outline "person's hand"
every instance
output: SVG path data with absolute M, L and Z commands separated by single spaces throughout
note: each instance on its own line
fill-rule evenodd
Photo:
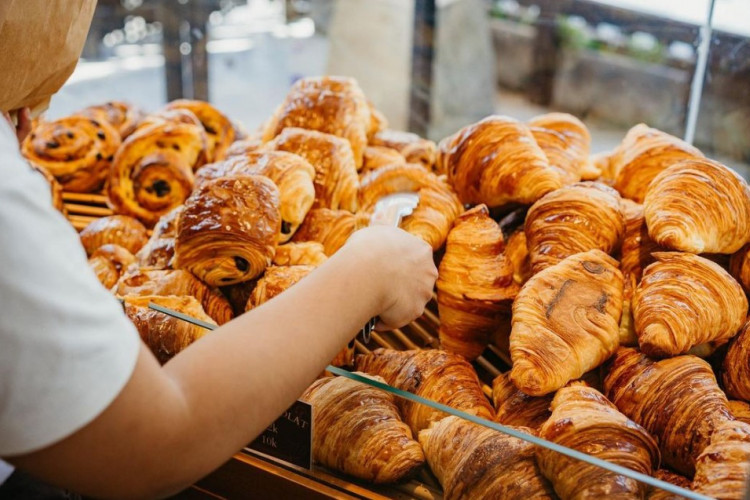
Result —
M 370 277 L 372 287 L 382 296 L 379 330 L 386 330 L 402 327 L 422 315 L 426 304 L 431 299 L 434 286 L 438 274 L 434 261 L 431 247 L 422 240 L 400 229 L 387 226 L 374 226 L 355 232 L 341 250 L 360 258 L 364 265 L 372 266 Z
M 31 131 L 32 123 L 31 113 L 29 108 L 24 108 L 17 110 L 17 124 L 14 123 L 9 113 L 4 111 L 3 115 L 8 122 L 15 131 L 19 145 L 24 141 Z

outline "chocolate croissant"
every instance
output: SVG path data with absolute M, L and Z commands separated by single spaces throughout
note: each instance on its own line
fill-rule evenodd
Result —
M 729 254 L 739 251 L 747 241 L 750 230 L 750 189 L 745 181 L 732 170 L 716 162 L 706 159 L 684 160 L 664 170 L 652 181 L 646 194 L 644 205 L 645 216 L 650 237 L 658 244 L 671 249 L 694 253 L 718 253 Z
M 119 133 L 122 140 L 126 139 L 130 135 L 135 131 L 142 117 L 141 111 L 137 108 L 129 103 L 118 101 L 113 101 L 100 105 L 87 107 L 80 114 L 87 116 L 100 122 L 107 122 L 115 128 Z
M 324 263 L 328 258 L 325 252 L 325 248 L 321 243 L 313 241 L 288 243 L 277 247 L 276 253 L 273 259 L 274 266 L 298 266 L 300 265 L 316 267 Z
M 659 466 L 660 458 L 657 444 L 647 431 L 624 415 L 600 393 L 580 382 L 574 382 L 559 390 L 552 401 L 550 418 L 540 429 L 539 436 L 552 442 L 649 476 Z M 536 451 L 539 467 L 543 474 L 551 481 L 558 496 L 563 500 L 578 498 L 644 498 L 647 486 L 637 481 L 540 447 Z
M 732 341 L 723 362 L 722 373 L 722 380 L 724 389 L 729 397 L 750 401 L 750 363 L 747 361 L 750 360 L 750 322 L 744 324 L 741 331 Z
M 89 259 L 89 264 L 95 272 L 97 277 L 105 288 L 110 289 L 116 284 L 122 274 L 127 270 L 129 266 L 135 262 L 135 257 L 126 249 L 118 245 L 112 244 L 107 244 L 98 248 Z
M 511 377 L 517 388 L 532 396 L 541 396 L 555 391 L 605 362 L 617 349 L 619 341 L 619 325 L 622 303 L 623 279 L 615 260 L 598 249 L 573 255 L 531 277 L 521 289 L 513 305 L 510 341 L 510 353 L 513 364 Z
M 550 193 L 532 205 L 527 214 L 525 222 L 525 230 L 533 274 L 559 262 L 568 257 L 577 253 L 595 249 L 610 253 L 619 248 L 624 231 L 624 220 L 621 212 L 620 197 L 613 189 L 599 183 L 581 182 Z
M 139 267 L 151 269 L 171 269 L 174 252 L 174 239 L 177 233 L 177 225 L 179 218 L 184 210 L 184 205 L 180 205 L 171 211 L 161 217 L 153 229 L 152 234 L 145 246 L 141 248 L 136 255 Z
M 489 420 L 494 416 L 492 408 L 482 391 L 477 375 L 473 368 L 463 357 L 440 350 L 398 351 L 387 349 L 378 349 L 369 354 L 357 356 L 355 362 L 356 370 L 383 377 L 389 385 L 425 398 Z M 432 423 L 444 418 L 446 414 L 422 404 L 400 399 L 397 402 L 401 410 L 404 420 L 416 435 Z
M 363 160 L 363 166 L 360 171 L 360 175 L 363 175 L 370 171 L 376 170 L 383 167 L 394 165 L 405 166 L 406 162 L 405 158 L 397 150 L 383 146 L 368 146 L 365 150 Z
M 327 256 L 331 256 L 343 246 L 351 235 L 357 230 L 366 227 L 369 222 L 369 214 L 353 214 L 345 210 L 313 209 L 308 214 L 305 220 L 293 237 L 293 242 L 318 242 L 323 245 Z
M 272 261 L 279 237 L 281 222 L 279 207 L 279 191 L 275 184 L 265 176 L 238 176 L 226 178 L 220 178 L 206 183 L 192 194 L 185 204 L 185 210 L 179 219 L 175 244 L 174 268 L 187 269 L 210 286 L 224 286 L 250 280 L 260 275 Z
M 501 324 L 503 316 L 508 314 L 519 289 L 518 285 L 513 281 L 513 268 L 503 253 L 504 243 L 501 228 L 490 217 L 486 206 L 480 205 L 459 216 L 448 236 L 445 254 L 440 264 L 437 285 L 437 298 L 440 321 L 439 336 L 442 349 L 459 354 L 470 360 L 477 358 L 482 353 Z
M 22 144 L 21 153 L 33 164 L 43 167 L 53 175 L 66 191 L 87 193 L 100 190 L 103 185 L 114 157 L 121 143 L 120 135 L 114 127 L 108 123 L 80 115 L 74 115 L 56 121 L 40 122 Z
M 609 365 L 608 373 L 604 382 L 605 395 L 626 415 L 647 430 L 659 443 L 663 463 L 681 474 L 691 477 L 695 470 L 695 461 L 707 446 L 712 433 L 719 423 L 732 419 L 727 404 L 727 398 L 718 386 L 710 365 L 701 359 L 691 355 L 687 355 L 655 361 L 635 349 L 620 347 Z
M 736 334 L 744 322 L 748 309 L 748 301 L 740 285 L 720 266 L 700 256 L 675 252 L 659 252 L 652 254 L 658 261 L 645 269 L 642 279 L 632 298 L 632 311 L 640 347 L 645 354 L 654 357 L 672 356 L 688 352 L 692 347 L 708 342 L 724 342 Z
M 528 442 L 450 415 L 419 433 L 419 439 L 431 469 L 443 487 L 443 497 L 447 500 L 492 499 L 515 498 L 552 499 L 556 497 L 550 485 L 540 472 L 534 457 L 534 446 Z M 531 429 L 519 427 L 519 431 L 532 433 Z
M 561 173 L 564 185 L 580 182 L 582 174 L 589 161 L 591 137 L 587 128 L 578 118 L 566 113 L 549 113 L 532 118 L 528 123 L 534 138 L 547 157 L 550 165 Z
M 550 406 L 555 393 L 539 397 L 530 396 L 517 389 L 511 379 L 509 371 L 496 377 L 493 381 L 492 389 L 493 401 L 496 411 L 496 422 L 506 425 L 528 427 L 535 430 L 539 429 L 548 419 L 551 413 Z
M 137 219 L 123 215 L 115 215 L 97 219 L 84 228 L 79 235 L 86 252 L 90 256 L 100 247 L 107 244 L 116 244 L 134 254 L 140 250 L 148 241 L 147 230 Z
M 166 110 L 184 109 L 193 113 L 200 121 L 204 129 L 208 136 L 207 155 L 208 162 L 214 162 L 222 160 L 226 157 L 226 152 L 230 146 L 235 140 L 235 129 L 233 123 L 226 116 L 213 106 L 206 102 L 182 99 L 173 101 L 167 105 Z
M 259 306 L 275 297 L 297 283 L 311 272 L 315 268 L 311 266 L 296 266 L 282 267 L 272 266 L 267 269 L 264 275 L 257 283 L 246 305 L 246 310 L 250 310 Z
M 515 203 L 530 205 L 546 194 L 563 186 L 563 177 L 559 171 L 551 166 L 544 153 L 536 143 L 528 127 L 512 118 L 499 116 L 490 116 L 475 124 L 468 126 L 439 143 L 438 171 L 447 174 L 449 182 L 455 189 L 462 202 L 466 204 L 485 204 L 492 208 Z
M 730 259 L 729 270 L 731 274 L 742 286 L 746 293 L 750 293 L 750 244 L 746 244 L 737 252 L 732 255 Z
M 653 476 L 655 478 L 685 489 L 690 490 L 691 486 L 691 481 L 685 477 L 665 469 L 659 469 L 654 472 Z M 683 496 L 668 492 L 658 488 L 650 487 L 646 500 L 684 500 Z
M 373 146 L 380 146 L 390 148 L 397 151 L 405 158 L 406 162 L 420 164 L 428 170 L 434 170 L 437 157 L 437 145 L 432 141 L 422 138 L 416 134 L 408 132 L 398 131 L 387 129 L 376 133 L 369 143 Z
M 750 406 L 747 402 L 735 400 L 728 400 L 728 407 L 732 416 L 737 420 L 750 424 Z
M 402 422 L 396 405 L 395 396 L 362 383 L 339 377 L 327 377 L 316 380 L 299 398 L 313 406 L 313 455 L 316 462 L 355 477 L 376 483 L 391 483 L 402 479 L 424 463 L 424 454 L 419 444 L 413 439 L 411 429 Z M 380 377 L 373 378 L 382 382 Z
M 698 458 L 696 465 L 696 471 L 692 486 L 693 491 L 716 499 L 739 500 L 746 498 L 747 485 L 750 478 L 750 424 L 738 421 L 727 421 L 718 426 L 712 435 L 710 443 Z

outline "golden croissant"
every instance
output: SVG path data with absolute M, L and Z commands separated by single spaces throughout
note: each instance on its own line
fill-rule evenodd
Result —
M 672 356 L 688 352 L 693 347 L 708 342 L 724 342 L 736 334 L 744 322 L 748 309 L 747 298 L 740 285 L 720 266 L 700 256 L 675 252 L 658 252 L 653 254 L 657 261 L 645 269 L 642 279 L 635 291 L 632 301 L 633 316 L 641 350 L 649 356 L 658 357 Z
M 359 175 L 363 175 L 370 171 L 392 165 L 406 166 L 406 159 L 395 149 L 383 146 L 369 146 L 364 150 L 363 165 Z
M 695 460 L 708 444 L 712 433 L 719 423 L 732 419 L 727 404 L 727 398 L 719 387 L 710 365 L 701 359 L 691 355 L 686 355 L 655 361 L 635 349 L 620 347 L 609 365 L 609 370 L 604 382 L 605 395 L 626 415 L 647 430 L 659 443 L 663 463 L 681 474 L 691 477 L 695 470 Z
M 731 415 L 737 420 L 750 424 L 750 404 L 744 401 L 733 400 L 729 400 L 728 405 Z
M 135 261 L 135 257 L 126 249 L 118 245 L 111 244 L 107 244 L 98 248 L 89 259 L 89 265 L 93 269 L 99 280 L 105 288 L 110 289 L 116 284 L 120 277 L 131 264 Z
M 174 239 L 177 233 L 177 226 L 179 218 L 184 210 L 184 205 L 180 205 L 171 211 L 161 217 L 153 229 L 152 234 L 147 243 L 140 249 L 136 255 L 137 262 L 141 268 L 156 269 L 171 269 L 174 252 Z
M 118 132 L 123 140 L 133 133 L 142 118 L 142 113 L 138 108 L 125 102 L 117 101 L 112 101 L 101 105 L 91 106 L 84 109 L 81 114 L 89 117 L 101 122 L 107 122 L 113 126 Z
M 654 472 L 653 476 L 655 478 L 685 489 L 690 490 L 691 486 L 691 481 L 685 477 L 665 469 L 659 469 Z M 684 500 L 683 496 L 668 492 L 659 488 L 649 487 L 649 492 L 646 498 L 648 500 Z
M 369 143 L 374 146 L 381 146 L 394 149 L 400 153 L 408 163 L 415 163 L 420 164 L 428 170 L 434 170 L 437 157 L 437 145 L 432 141 L 422 138 L 416 134 L 408 132 L 398 131 L 388 129 L 377 132 Z
M 496 411 L 496 421 L 505 425 L 528 427 L 537 430 L 549 417 L 551 413 L 550 408 L 554 393 L 539 397 L 530 396 L 517 389 L 511 379 L 509 371 L 496 377 L 493 381 L 492 389 L 493 401 Z
M 359 206 L 362 211 L 372 211 L 379 199 L 392 193 L 405 192 L 417 192 L 424 187 L 439 187 L 442 183 L 438 177 L 420 166 L 415 164 L 394 164 L 368 172 L 361 177 L 359 195 Z
M 532 135 L 545 154 L 551 167 L 556 168 L 563 178 L 563 184 L 572 184 L 581 180 L 581 176 L 588 163 L 591 143 L 591 136 L 586 126 L 578 118 L 566 113 L 549 113 L 533 118 L 528 122 Z
M 698 458 L 696 465 L 696 471 L 692 486 L 693 491 L 711 497 L 724 500 L 742 500 L 746 497 L 746 493 L 750 476 L 750 424 L 738 421 L 727 421 L 718 426 L 711 437 L 710 443 Z
M 523 285 L 531 275 L 530 260 L 525 231 L 522 228 L 513 232 L 507 239 L 504 253 L 506 257 L 510 262 L 513 269 L 513 279 L 519 285 Z
M 389 385 L 425 398 L 492 421 L 494 413 L 491 406 L 483 393 L 476 373 L 471 365 L 463 357 L 440 350 L 406 351 L 398 351 L 387 349 L 378 349 L 369 354 L 357 356 L 355 362 L 356 370 L 383 377 Z M 397 402 L 401 410 L 404 420 L 415 434 L 429 427 L 431 423 L 444 418 L 446 414 L 424 405 L 400 399 Z
M 724 389 L 729 397 L 750 401 L 750 365 L 748 361 L 750 358 L 750 322 L 744 324 L 741 331 L 732 341 L 728 349 L 723 362 L 722 373 L 722 380 Z
M 437 297 L 440 320 L 439 336 L 442 349 L 459 354 L 470 360 L 477 358 L 482 353 L 501 324 L 503 316 L 509 314 L 513 299 L 518 295 L 519 286 L 513 281 L 513 269 L 510 262 L 503 253 L 504 243 L 502 232 L 497 223 L 490 218 L 487 206 L 480 205 L 459 216 L 448 236 L 445 254 L 440 264 L 437 285 Z
M 311 241 L 321 243 L 324 247 L 326 256 L 331 256 L 343 246 L 351 235 L 357 230 L 366 227 L 369 222 L 369 214 L 353 214 L 345 210 L 313 209 L 308 214 L 305 220 L 293 237 L 293 242 L 306 242 Z
M 510 377 L 519 389 L 532 396 L 541 396 L 555 391 L 606 361 L 617 349 L 619 341 L 619 323 L 621 315 L 623 282 L 617 261 L 598 249 L 574 255 L 531 277 L 521 289 L 513 305 L 510 341 L 510 352 L 513 365 Z
M 303 266 L 299 266 L 279 267 L 275 266 L 269 267 L 266 271 L 263 277 L 259 279 L 253 291 L 250 296 L 246 306 L 246 310 L 250 310 L 259 306 L 280 294 L 297 283 L 309 274 L 315 268 L 311 266 Z
M 644 211 L 649 234 L 657 244 L 675 250 L 694 253 L 718 253 L 729 254 L 739 251 L 747 241 L 750 230 L 750 189 L 744 179 L 727 167 L 707 159 L 684 160 L 664 170 L 652 181 L 644 202 Z
M 325 262 L 328 258 L 325 252 L 325 248 L 321 243 L 313 241 L 305 242 L 293 242 L 278 246 L 273 260 L 273 264 L 277 266 L 296 266 L 300 265 L 317 267 Z
M 540 472 L 534 457 L 534 446 L 526 441 L 462 419 L 453 415 L 434 423 L 430 428 L 419 432 L 419 439 L 431 469 L 443 487 L 443 497 L 447 500 L 494 499 L 515 498 L 552 499 L 556 498 L 550 485 Z M 530 429 L 519 427 L 514 429 L 529 434 L 534 432 Z
M 208 136 L 207 158 L 208 162 L 213 162 L 223 160 L 226 156 L 226 152 L 235 139 L 235 130 L 231 121 L 215 107 L 206 102 L 182 99 L 173 101 L 167 105 L 166 110 L 184 109 L 194 113 L 201 123 Z
M 147 230 L 139 221 L 131 217 L 123 215 L 115 215 L 96 219 L 84 228 L 79 235 L 86 252 L 90 257 L 97 249 L 106 244 L 116 244 L 134 254 L 140 250 L 148 241 Z
M 732 275 L 742 286 L 746 293 L 750 293 L 750 244 L 746 244 L 737 252 L 732 255 L 730 259 L 729 270 Z
M 647 431 L 624 415 L 598 391 L 580 382 L 574 382 L 559 390 L 552 401 L 550 419 L 539 429 L 539 436 L 552 442 L 649 476 L 661 461 L 657 444 Z M 582 498 L 643 498 L 647 486 L 635 480 L 557 453 L 539 446 L 536 451 L 540 470 L 552 483 L 557 494 L 562 500 Z

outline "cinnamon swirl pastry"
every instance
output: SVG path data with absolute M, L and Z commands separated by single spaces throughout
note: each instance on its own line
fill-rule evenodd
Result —
M 135 131 L 142 117 L 140 110 L 128 103 L 117 101 L 113 101 L 100 105 L 86 108 L 80 113 L 101 122 L 107 122 L 113 126 L 119 133 L 122 141 Z
M 293 242 L 318 242 L 322 244 L 325 250 L 325 254 L 330 257 L 344 245 L 348 239 L 356 230 L 364 228 L 369 224 L 370 216 L 366 214 L 353 214 L 344 210 L 313 209 L 308 214 L 305 220 L 293 237 Z
M 430 171 L 434 170 L 437 158 L 437 145 L 432 141 L 422 138 L 416 134 L 407 132 L 391 130 L 382 130 L 374 135 L 370 143 L 373 146 L 380 146 L 390 148 L 397 151 L 405 158 L 408 163 L 415 163 L 420 164 Z
M 80 232 L 81 243 L 90 257 L 101 246 L 108 244 L 116 244 L 135 254 L 148 242 L 147 230 L 137 219 L 123 215 L 116 215 L 103 217 L 92 222 Z
M 228 118 L 213 106 L 206 102 L 200 101 L 182 99 L 168 103 L 166 110 L 185 109 L 192 112 L 200 121 L 205 131 L 208 135 L 207 157 L 209 162 L 220 161 L 226 157 L 226 153 L 231 144 L 235 141 L 235 131 L 234 126 Z

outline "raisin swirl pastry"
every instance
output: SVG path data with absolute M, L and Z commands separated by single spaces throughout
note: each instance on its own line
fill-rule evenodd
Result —
M 292 241 L 296 243 L 305 242 L 317 242 L 322 244 L 326 255 L 330 257 L 341 248 L 355 231 L 366 227 L 369 223 L 370 218 L 369 214 L 354 214 L 345 210 L 313 209 L 308 214 L 303 223 L 295 234 Z
M 406 162 L 418 164 L 431 171 L 435 169 L 437 157 L 437 145 L 432 141 L 423 138 L 413 133 L 387 129 L 376 133 L 369 143 L 373 146 L 390 148 L 398 152 L 405 158 Z
M 235 140 L 235 129 L 233 123 L 226 116 L 213 106 L 206 102 L 201 101 L 181 99 L 173 101 L 167 105 L 166 110 L 170 110 L 183 109 L 192 112 L 200 121 L 204 129 L 208 136 L 207 159 L 209 162 L 213 162 L 222 160 L 226 157 L 226 153 L 228 149 Z
M 730 421 L 720 424 L 712 435 L 710 443 L 698 458 L 696 465 L 696 472 L 692 486 L 695 492 L 718 499 L 739 500 L 746 498 L 747 485 L 750 478 L 750 424 L 738 421 Z
M 582 173 L 586 168 L 589 160 L 591 137 L 587 128 L 578 118 L 566 113 L 549 113 L 532 118 L 528 123 L 535 140 L 547 157 L 551 166 L 556 167 L 563 177 L 564 184 L 570 184 L 580 181 Z
M 279 210 L 279 190 L 271 180 L 263 176 L 236 176 L 208 181 L 193 193 L 185 203 L 185 210 L 179 219 L 175 247 L 174 268 L 189 270 L 204 282 L 212 286 L 226 286 L 250 280 L 260 275 L 272 261 L 279 237 L 281 222 Z
M 176 235 L 178 220 L 184 209 L 184 205 L 180 205 L 161 217 L 158 222 L 154 227 L 151 236 L 146 244 L 140 249 L 136 255 L 139 267 L 150 269 L 171 269 L 174 252 L 174 239 Z
M 107 244 L 116 244 L 134 254 L 140 250 L 148 241 L 147 230 L 137 219 L 123 215 L 114 215 L 97 219 L 84 228 L 79 235 L 86 252 L 90 256 L 100 247 Z
M 117 101 L 113 101 L 101 105 L 93 106 L 84 109 L 81 114 L 88 116 L 100 122 L 108 122 L 118 131 L 122 140 L 126 138 L 135 131 L 142 117 L 141 111 L 137 108 L 125 102 Z
M 98 248 L 89 259 L 89 264 L 94 270 L 98 278 L 105 288 L 110 289 L 116 284 L 122 274 L 127 270 L 129 266 L 135 262 L 135 257 L 126 249 L 118 245 L 112 244 L 107 244 Z
M 49 122 L 40 122 L 38 125 L 22 144 L 22 154 L 33 164 L 38 165 L 49 171 L 67 191 L 87 193 L 98 191 L 103 185 L 112 162 L 121 142 L 120 136 L 116 129 L 106 122 L 98 121 L 82 115 L 75 115 Z

